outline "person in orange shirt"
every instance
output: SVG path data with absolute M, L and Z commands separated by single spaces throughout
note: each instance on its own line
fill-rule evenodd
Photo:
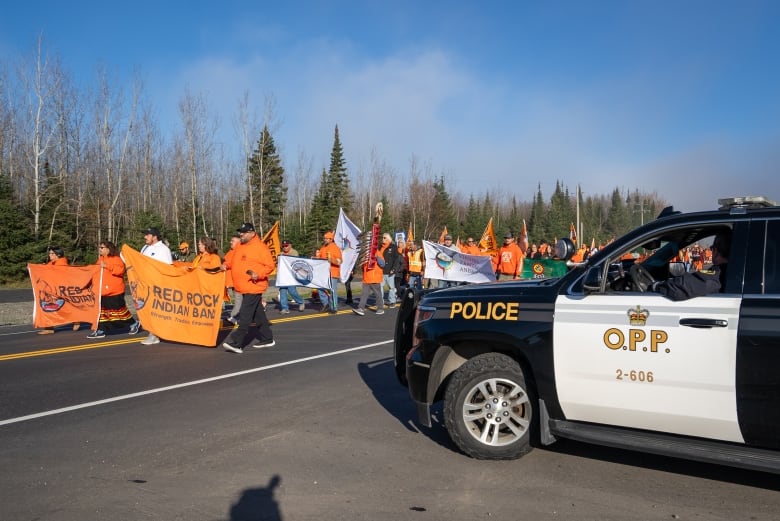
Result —
M 127 307 L 125 299 L 125 284 L 124 277 L 126 269 L 123 261 L 115 244 L 109 241 L 102 241 L 99 246 L 99 257 L 96 263 L 102 268 L 101 307 L 98 328 L 90 333 L 86 338 L 93 339 L 104 338 L 106 329 L 113 329 L 130 325 L 136 322 Z
M 384 314 L 383 283 L 385 275 L 382 267 L 379 262 L 375 262 L 373 267 L 369 268 L 369 262 L 364 262 L 363 267 L 362 288 L 360 300 L 357 307 L 351 311 L 360 316 L 364 316 L 369 294 L 373 294 L 377 308 L 376 313 L 378 316 Z M 377 253 L 377 258 L 381 259 L 381 254 Z
M 63 247 L 58 246 L 50 246 L 47 252 L 48 256 L 48 260 L 45 264 L 52 266 L 68 266 L 69 262 L 65 256 Z M 55 329 L 48 327 L 37 332 L 41 335 L 48 334 L 53 334 Z M 73 323 L 73 330 L 76 331 L 80 329 L 80 323 Z
M 476 244 L 474 238 L 469 236 L 467 239 L 465 244 L 460 247 L 460 252 L 471 255 L 483 255 L 483 253 L 480 249 Z
M 227 269 L 226 272 L 225 284 L 227 291 L 232 292 L 233 306 L 231 312 L 226 320 L 234 325 L 237 325 L 237 317 L 241 306 L 242 296 L 239 292 L 235 290 L 233 280 L 231 269 Z M 225 254 L 224 263 L 229 266 L 236 248 L 240 243 L 240 235 L 236 233 L 230 238 L 230 250 Z
M 252 223 L 244 223 L 237 231 L 240 236 L 240 244 L 235 248 L 235 252 L 229 262 L 224 262 L 222 266 L 223 270 L 232 269 L 234 288 L 242 294 L 242 301 L 238 316 L 238 325 L 224 340 L 222 345 L 225 350 L 237 353 L 242 353 L 252 323 L 256 324 L 258 331 L 258 338 L 252 342 L 252 346 L 256 348 L 273 347 L 275 343 L 268 319 L 262 305 L 262 295 L 268 287 L 268 276 L 274 271 L 275 266 L 271 252 L 267 245 L 258 236 Z
M 524 255 L 521 249 L 516 243 L 513 235 L 508 231 L 504 237 L 505 241 L 503 246 L 499 249 L 497 261 L 497 272 L 498 280 L 519 279 L 522 272 L 523 266 Z
M 185 268 L 189 271 L 196 269 L 212 270 L 221 267 L 221 261 L 219 255 L 216 241 L 212 238 L 203 236 L 198 242 L 198 253 L 193 260 L 191 265 L 190 265 Z
M 329 291 L 319 291 L 320 299 L 322 306 L 321 311 L 327 311 L 331 313 L 336 313 L 338 308 L 338 296 L 337 291 L 340 278 L 340 266 L 342 263 L 342 253 L 340 248 L 333 242 L 334 236 L 333 232 L 329 231 L 323 235 L 323 244 L 317 253 L 316 258 L 327 259 L 330 263 L 330 286 Z

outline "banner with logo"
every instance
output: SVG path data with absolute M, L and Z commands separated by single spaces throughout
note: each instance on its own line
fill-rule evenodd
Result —
M 281 251 L 281 242 L 279 236 L 279 221 L 276 221 L 269 231 L 263 236 L 263 242 L 269 247 L 274 263 L 276 263 L 277 258 Z M 272 275 L 276 272 L 272 272 L 272 273 L 268 275 Z
M 362 232 L 347 216 L 341 207 L 335 233 L 335 242 L 342 252 L 342 263 L 340 266 L 340 280 L 343 284 L 348 280 L 353 269 L 359 254 L 359 244 L 358 237 Z
M 37 264 L 27 264 L 34 294 L 33 327 L 44 328 L 74 323 L 90 323 L 93 329 L 98 329 L 101 301 L 99 291 L 94 291 L 102 286 L 102 268 L 96 265 L 84 266 L 57 266 Z
M 496 279 L 490 256 L 465 254 L 453 248 L 427 241 L 422 241 L 426 258 L 424 278 L 471 283 L 494 282 Z
M 530 259 L 526 258 L 523 264 L 523 268 L 520 279 L 540 279 L 561 277 L 567 273 L 568 269 L 565 261 L 553 259 Z
M 277 274 L 275 285 L 277 287 L 300 286 L 315 288 L 330 289 L 330 263 L 325 259 L 294 257 L 282 255 L 278 257 Z
M 143 255 L 128 245 L 123 245 L 121 253 L 127 268 L 127 275 L 134 305 L 143 328 L 165 340 L 211 347 L 215 346 L 221 322 L 222 299 L 224 291 L 225 273 L 221 271 L 211 273 L 201 269 L 188 270 L 161 262 Z

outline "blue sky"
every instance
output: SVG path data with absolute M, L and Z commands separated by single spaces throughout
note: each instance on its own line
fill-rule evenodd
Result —
M 300 2 L 225 1 L 45 2 L 13 2 L 0 15 L 0 58 L 5 64 L 31 53 L 39 33 L 80 85 L 94 84 L 98 65 L 125 82 L 137 68 L 167 136 L 179 125 L 175 106 L 187 90 L 204 95 L 221 120 L 220 140 L 236 141 L 231 122 L 245 91 L 261 114 L 266 97 L 275 99 L 276 140 L 289 170 L 303 151 L 314 159 L 315 173 L 328 164 L 334 125 L 338 124 L 349 169 L 365 168 L 373 152 L 404 176 L 413 156 L 446 177 L 449 189 L 467 196 L 498 189 L 530 202 L 539 182 L 547 199 L 558 179 L 573 190 L 578 183 L 586 195 L 608 193 L 615 187 L 654 191 L 681 210 L 711 209 L 720 196 L 762 194 L 780 201 L 780 1 L 637 0 L 633 1 L 490 1 Z

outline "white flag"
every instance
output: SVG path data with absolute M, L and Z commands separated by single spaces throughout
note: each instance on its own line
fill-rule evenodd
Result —
M 361 231 L 346 215 L 341 207 L 338 221 L 335 232 L 335 241 L 337 245 L 342 251 L 342 263 L 340 266 L 340 282 L 345 283 L 348 279 L 359 255 L 359 248 L 358 237 Z
M 281 254 L 278 258 L 276 281 L 275 283 L 276 287 L 301 286 L 316 288 L 330 289 L 330 262 L 326 259 L 321 259 L 287 256 Z
M 472 283 L 489 282 L 495 282 L 496 278 L 492 266 L 491 257 L 465 254 L 456 249 L 427 241 L 423 241 L 426 262 L 424 278 L 432 279 Z

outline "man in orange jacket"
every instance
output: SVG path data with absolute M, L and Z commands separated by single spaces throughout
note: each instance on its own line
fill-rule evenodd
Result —
M 240 243 L 235 249 L 231 259 L 222 264 L 223 270 L 231 269 L 235 289 L 242 294 L 241 308 L 238 314 L 238 325 L 225 339 L 222 345 L 225 350 L 242 354 L 251 323 L 256 323 L 259 334 L 258 339 L 252 342 L 252 346 L 256 348 L 273 347 L 275 343 L 268 319 L 262 305 L 262 295 L 268 287 L 268 277 L 276 268 L 269 248 L 256 233 L 254 226 L 250 223 L 244 223 L 237 231 L 240 236 Z

